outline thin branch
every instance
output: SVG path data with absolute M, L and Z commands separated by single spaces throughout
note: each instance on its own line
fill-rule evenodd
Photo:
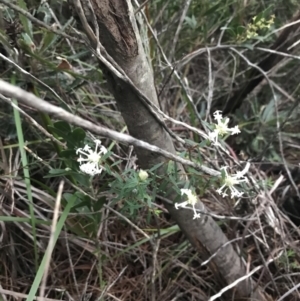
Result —
M 242 277 L 241 277 L 227 286 L 225 287 L 216 294 L 211 297 L 210 298 L 208 301 L 213 301 L 220 297 L 221 295 L 230 289 L 233 288 L 239 283 L 250 277 L 259 270 L 263 268 L 265 266 L 261 265 L 252 270 L 251 272 L 246 275 Z M 273 259 L 273 258 L 267 261 L 267 264 L 269 264 L 276 260 L 277 259 L 282 255 L 282 253 L 281 251 L 277 257 Z
M 16 86 L 10 84 L 0 79 L 0 93 L 16 99 L 20 102 L 45 113 L 52 114 L 60 119 L 89 130 L 97 134 L 128 145 L 133 145 L 137 147 L 146 149 L 155 153 L 159 153 L 165 157 L 185 165 L 190 166 L 198 170 L 201 170 L 206 173 L 213 176 L 221 176 L 220 172 L 212 169 L 203 165 L 198 164 L 182 158 L 149 143 L 134 138 L 128 135 L 114 131 L 110 129 L 99 126 L 78 116 L 76 116 L 59 107 L 55 106 Z
M 186 0 L 183 6 L 182 12 L 177 29 L 174 37 L 172 45 L 169 56 L 169 60 L 172 61 L 173 56 L 174 56 L 177 43 L 179 39 L 179 35 L 182 28 L 183 23 L 186 17 L 187 13 L 188 10 L 192 1 L 193 0 Z
M 23 299 L 28 298 L 28 295 L 26 294 L 20 293 L 13 291 L 8 290 L 0 288 L 0 293 L 5 295 L 12 296 L 15 298 Z M 61 299 L 54 299 L 43 297 L 44 298 L 37 297 L 33 299 L 39 301 L 58 301 Z

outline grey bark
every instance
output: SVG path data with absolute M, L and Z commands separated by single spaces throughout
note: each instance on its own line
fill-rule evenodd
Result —
M 137 90 L 141 91 L 154 105 L 159 106 L 151 67 L 144 49 L 138 29 L 130 0 L 80 0 L 83 10 L 91 28 L 96 32 L 93 15 L 90 8 L 94 11 L 99 29 L 99 40 L 109 56 L 126 74 L 136 87 L 121 79 L 109 68 L 102 61 L 101 66 L 106 75 L 110 89 L 114 96 L 131 135 L 175 154 L 175 149 L 171 137 L 162 126 L 141 99 L 140 95 Z M 231 244 L 221 247 L 229 241 L 219 227 L 210 216 L 203 214 L 200 219 L 193 220 L 193 213 L 189 210 L 176 210 L 173 205 L 165 204 L 172 217 L 177 223 L 195 249 L 199 252 L 199 256 L 206 259 L 216 252 L 216 254 L 210 262 L 210 267 L 223 286 L 233 282 L 246 274 L 245 264 L 234 250 Z M 235 297 L 245 300 L 268 300 L 259 287 L 257 288 L 253 280 L 249 279 L 237 285 L 235 289 Z M 144 170 L 167 160 L 162 156 L 143 149 L 135 148 L 141 166 Z M 174 190 L 169 190 L 167 198 L 174 201 L 179 197 Z M 86 31 L 92 46 L 96 47 L 95 39 Z M 79 16 L 78 5 L 78 0 L 72 0 Z M 203 211 L 207 210 L 199 200 L 198 206 Z M 160 175 L 164 176 L 165 172 L 163 168 L 159 170 Z M 184 172 L 183 166 L 178 166 L 180 170 Z

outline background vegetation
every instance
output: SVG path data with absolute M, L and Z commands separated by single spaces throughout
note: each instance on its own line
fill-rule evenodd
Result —
M 44 289 L 45 300 L 203 300 L 222 289 L 190 245 L 159 200 L 155 200 L 156 192 L 151 187 L 151 177 L 143 183 L 138 176 L 139 163 L 132 148 L 100 137 L 109 152 L 103 161 L 106 171 L 92 179 L 79 171 L 76 149 L 97 138 L 87 131 L 24 106 L 16 109 L 17 102 L 0 95 L 0 185 L 1 211 L 0 300 L 33 299 L 39 288 Z M 212 199 L 211 194 L 219 186 L 190 168 L 191 184 L 197 188 L 202 200 L 215 215 L 237 217 L 241 219 L 216 219 L 229 239 L 238 241 L 237 246 L 253 269 L 271 258 L 275 260 L 253 275 L 259 284 L 276 300 L 299 300 L 299 233 L 300 201 L 298 187 L 300 182 L 299 91 L 299 1 L 216 0 L 172 1 L 151 0 L 142 7 L 150 26 L 145 33 L 161 109 L 171 117 L 200 129 L 216 109 L 222 110 L 243 133 L 226 139 L 231 156 L 239 160 L 251 160 L 256 181 L 269 197 L 267 206 L 264 199 L 257 198 L 255 205 L 244 202 L 239 207 L 231 200 Z M 1 78 L 92 122 L 126 134 L 127 129 L 114 100 L 108 89 L 105 77 L 87 46 L 75 41 L 74 29 L 81 31 L 66 1 L 8 1 L 47 25 L 43 26 L 14 8 L 5 1 L 0 0 L 1 25 L 0 38 L 0 70 Z M 199 156 L 194 148 L 185 149 L 178 142 L 177 151 L 181 156 L 216 166 L 222 165 L 215 150 L 207 149 Z M 168 122 L 170 129 L 182 138 L 201 143 L 201 138 L 185 128 Z M 45 284 L 40 282 L 45 272 L 49 237 L 53 238 L 54 248 Z M 51 228 L 57 197 L 62 196 L 56 228 Z M 268 222 L 266 208 L 271 208 L 279 223 L 279 230 Z M 49 27 L 60 30 L 69 35 L 69 39 L 52 32 Z M 245 216 L 256 217 L 255 222 L 242 221 Z M 63 193 L 59 192 L 60 180 L 64 180 Z

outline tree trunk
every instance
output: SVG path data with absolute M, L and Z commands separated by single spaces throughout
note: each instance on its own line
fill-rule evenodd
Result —
M 97 39 L 91 35 L 90 29 L 95 32 L 95 20 L 91 11 L 92 6 L 99 29 L 100 53 L 118 70 L 128 76 L 134 87 L 115 73 L 102 58 L 100 65 L 106 76 L 110 89 L 113 94 L 130 133 L 134 137 L 145 141 L 175 154 L 175 149 L 171 137 L 140 98 L 142 94 L 155 105 L 158 106 L 158 100 L 154 82 L 152 69 L 141 40 L 132 6 L 130 0 L 80 0 L 72 0 L 82 23 L 86 22 L 80 13 L 84 12 L 88 23 L 84 27 L 93 48 L 97 47 Z M 206 259 L 213 254 L 218 251 L 210 262 L 210 266 L 215 276 L 222 280 L 222 285 L 226 286 L 246 274 L 245 264 L 234 250 L 231 244 L 221 247 L 228 241 L 224 234 L 218 226 L 210 216 L 203 214 L 201 218 L 193 220 L 193 212 L 189 210 L 176 210 L 174 206 L 167 203 L 165 205 L 172 217 L 178 224 L 186 236 L 202 258 Z M 254 292 L 255 283 L 250 279 L 241 282 L 235 288 L 235 296 L 247 300 L 267 300 L 259 288 Z M 166 162 L 166 159 L 162 156 L 143 149 L 135 149 L 138 157 L 140 166 L 144 169 L 150 168 L 159 163 Z M 174 201 L 180 197 L 170 188 L 166 198 Z M 198 205 L 202 212 L 206 210 L 203 204 L 199 201 Z M 159 170 L 160 175 L 165 176 L 164 167 Z M 183 166 L 178 166 L 180 170 L 184 172 Z M 78 3 L 82 6 L 81 12 Z

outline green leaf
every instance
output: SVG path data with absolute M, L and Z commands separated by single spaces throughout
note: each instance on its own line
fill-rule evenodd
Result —
M 66 149 L 68 150 L 64 150 L 59 153 L 59 155 L 61 158 L 65 158 L 69 159 L 74 158 L 76 157 L 76 153 L 75 149 Z
M 19 14 L 19 17 L 24 29 L 26 33 L 31 39 L 33 38 L 32 25 L 31 21 L 26 17 L 22 14 Z M 18 0 L 18 6 L 27 12 L 28 12 L 27 6 L 24 0 Z
M 75 194 L 68 193 L 64 193 L 63 196 L 67 203 L 72 202 L 73 202 L 73 206 L 75 204 L 77 196 L 75 192 Z
M 58 38 L 56 34 L 52 32 L 47 31 L 43 29 L 42 28 L 43 36 L 43 37 L 39 47 L 39 54 L 41 54 Z
M 193 17 L 185 17 L 185 21 L 191 29 L 196 29 L 197 27 L 197 21 L 194 15 L 191 16 Z
M 207 16 L 212 15 L 212 16 L 216 14 L 216 13 L 219 9 L 219 6 L 220 8 L 220 10 L 225 9 L 222 7 L 220 7 L 220 5 L 224 3 L 221 1 L 219 2 L 208 9 L 208 10 L 204 12 L 203 16 Z
M 100 211 L 103 207 L 103 206 L 106 202 L 106 197 L 101 197 L 97 200 L 98 201 L 94 203 L 94 210 L 96 211 Z
M 67 134 L 72 131 L 70 124 L 68 122 L 62 121 L 58 121 L 53 124 L 54 128 L 55 128 L 59 130 L 66 134 Z
M 273 119 L 274 119 L 275 115 L 275 102 L 274 98 L 272 98 L 264 109 L 263 112 L 262 116 L 262 120 L 265 122 L 267 122 Z M 276 94 L 275 97 L 277 97 Z
M 203 148 L 209 145 L 209 140 L 205 140 L 207 139 L 203 140 L 200 144 L 199 142 L 199 148 Z
M 50 126 L 50 125 L 47 127 L 49 131 L 53 134 L 56 134 L 57 136 L 62 138 L 67 142 L 71 143 L 70 140 L 71 137 L 70 132 L 72 131 L 71 127 L 67 122 L 63 121 L 58 121 L 53 124 L 53 126 Z M 71 146 L 71 148 L 74 148 L 74 146 Z
M 243 44 L 244 47 L 250 50 L 254 50 L 254 45 L 246 43 L 247 44 Z
M 91 183 L 90 182 L 90 176 L 84 174 L 76 173 L 75 172 L 71 175 L 73 175 L 73 177 L 79 184 L 80 185 L 87 188 L 90 187 Z
M 86 136 L 86 132 L 81 128 L 75 128 L 72 132 L 71 136 L 73 140 L 76 145 L 80 145 L 84 140 Z
M 48 178 L 64 176 L 70 175 L 74 175 L 78 174 L 76 173 L 75 172 L 71 170 L 61 169 L 51 169 L 50 171 L 49 169 L 49 174 L 44 176 L 44 178 Z

